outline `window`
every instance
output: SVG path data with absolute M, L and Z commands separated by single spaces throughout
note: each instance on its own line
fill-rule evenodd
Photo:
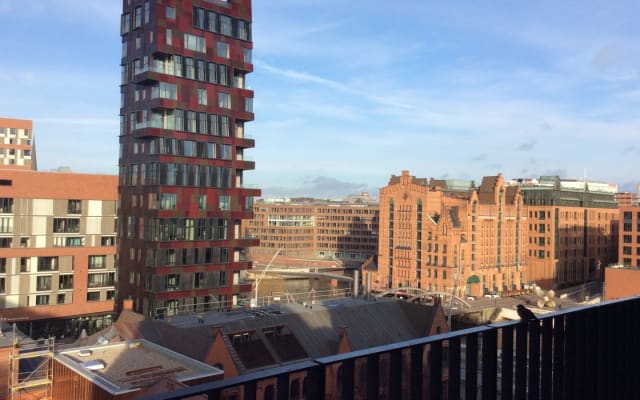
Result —
M 168 193 L 160 193 L 158 196 L 158 208 L 161 209 L 175 209 L 176 207 L 176 203 L 177 199 L 176 194 Z
M 58 264 L 58 256 L 51 256 L 47 257 L 37 257 L 37 272 L 53 271 L 57 271 L 59 267 Z
M 115 298 L 115 290 L 108 290 L 106 293 L 106 300 L 114 300 Z
M 250 24 L 242 20 L 237 20 L 237 38 L 244 40 L 249 40 L 250 36 Z
M 154 99 L 160 98 L 173 100 L 177 100 L 177 91 L 176 84 L 173 84 L 164 82 L 160 82 L 157 86 L 152 86 L 151 91 L 151 98 Z
M 58 294 L 57 295 L 57 299 L 56 304 L 65 304 L 66 293 L 60 293 Z
M 231 99 L 229 94 L 228 93 L 224 93 L 220 92 L 222 93 L 218 93 L 218 107 L 221 108 L 230 109 L 231 107 Z
M 102 269 L 107 267 L 106 262 L 106 255 L 90 255 L 88 258 L 88 268 L 91 269 Z
M 194 273 L 194 287 L 195 289 L 204 288 L 206 283 L 205 276 L 206 275 L 202 272 L 198 272 Z
M 227 43 L 221 42 L 217 42 L 216 49 L 216 55 L 219 57 L 225 58 L 229 58 L 229 46 Z
M 87 301 L 99 301 L 100 299 L 100 292 L 95 291 L 93 292 L 87 292 Z
M 137 28 L 139 28 L 142 24 L 142 7 L 136 7 L 134 11 L 134 29 Z
M 150 19 L 150 1 L 148 0 L 145 2 L 144 8 L 145 6 L 144 13 L 144 23 L 147 24 L 149 23 Z
M 115 244 L 115 237 L 111 236 L 104 236 L 102 237 L 101 238 L 101 246 L 114 246 Z
M 206 89 L 197 89 L 198 99 L 198 104 L 201 105 L 207 105 L 207 93 Z
M 129 32 L 130 28 L 131 20 L 130 14 L 127 13 L 127 14 L 122 15 L 121 20 L 121 34 L 125 34 L 125 33 Z
M 243 55 L 244 63 L 250 64 L 252 61 L 252 50 L 250 49 L 244 48 L 243 51 Z
M 6 273 L 6 263 L 7 259 L 5 258 L 0 258 L 0 274 L 2 274 Z
M 206 43 L 205 38 L 187 33 L 184 33 L 184 47 L 189 50 L 205 53 L 206 51 Z
M 166 34 L 165 36 L 166 40 L 166 44 L 170 46 L 172 45 L 172 29 L 166 29 Z
M 69 274 L 71 275 L 60 275 L 59 278 L 59 287 L 58 285 L 59 290 L 64 290 L 73 289 L 73 275 Z
M 94 288 L 110 286 L 114 286 L 115 278 L 115 272 L 109 272 L 107 273 L 92 273 L 88 275 L 88 288 Z
M 166 9 L 166 18 L 172 20 L 174 20 L 176 17 L 175 12 L 175 8 L 170 6 L 167 6 Z
M 13 198 L 0 198 L 0 213 L 12 213 L 13 211 Z
M 52 276 L 48 275 L 50 276 L 37 276 L 36 281 L 36 290 L 39 291 L 47 291 L 52 289 L 51 285 L 52 281 Z
M 231 209 L 230 205 L 231 197 L 228 195 L 220 195 L 219 198 L 219 207 L 221 211 L 228 211 Z
M 80 233 L 80 218 L 54 218 L 53 223 L 53 233 Z
M 50 296 L 48 295 L 36 295 L 36 305 L 48 305 Z
M 180 275 L 176 274 L 171 274 L 166 276 L 165 285 L 165 289 L 171 291 L 180 289 Z
M 68 200 L 68 208 L 67 213 L 70 214 L 80 214 L 82 211 L 82 201 L 80 200 Z
M 6 289 L 5 288 L 5 282 L 6 278 L 4 277 L 0 277 L 0 294 L 4 294 Z
M 200 196 L 199 194 L 198 200 L 199 210 L 206 210 L 207 204 L 207 195 L 205 194 L 201 194 Z
M 253 98 L 245 98 L 245 111 L 251 113 L 253 112 Z
M 2 217 L 4 218 L 0 218 L 0 233 L 12 233 L 13 231 L 13 217 Z
M 231 18 L 227 16 L 221 15 L 220 18 L 220 31 L 223 35 L 232 36 L 232 25 Z

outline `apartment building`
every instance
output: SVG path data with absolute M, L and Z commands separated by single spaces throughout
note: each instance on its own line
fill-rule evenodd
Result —
M 241 221 L 252 217 L 253 198 L 260 195 L 260 190 L 246 187 L 243 181 L 245 172 L 255 169 L 255 163 L 246 159 L 246 154 L 256 143 L 245 134 L 247 123 L 253 120 L 253 91 L 246 86 L 246 77 L 252 70 L 251 0 L 124 0 L 121 24 L 122 48 L 121 117 L 119 175 L 118 309 L 127 298 L 133 299 L 135 310 L 149 316 L 163 316 L 203 306 L 227 309 L 233 307 L 242 295 L 250 293 L 251 285 L 241 279 L 240 274 L 251 266 L 246 254 L 246 247 L 257 245 L 259 241 L 241 236 Z
M 33 144 L 32 120 L 28 120 L 4 118 L 0 118 L 0 168 L 7 169 L 36 170 L 35 146 Z
M 388 288 L 405 287 L 418 287 L 434 292 L 454 293 L 459 296 L 509 292 L 520 289 L 525 281 L 526 261 L 526 229 L 527 218 L 518 186 L 506 186 L 502 175 L 484 177 L 478 188 L 473 181 L 424 179 L 411 176 L 407 170 L 399 176 L 392 175 L 388 185 L 380 190 L 379 251 L 377 270 L 370 274 L 373 288 L 382 291 Z
M 0 173 L 0 317 L 17 322 L 24 332 L 34 337 L 51 335 L 62 336 L 77 336 L 83 328 L 90 332 L 109 323 L 113 311 L 115 291 L 115 226 L 117 191 L 117 176 L 31 171 L 2 169 Z
M 260 240 L 260 245 L 249 249 L 249 253 L 253 261 L 267 264 L 280 248 L 276 264 L 316 266 L 334 265 L 349 266 L 359 266 L 368 258 L 377 254 L 378 226 L 378 204 L 376 199 L 366 193 L 359 196 L 351 196 L 343 201 L 336 201 L 308 198 L 270 200 L 258 199 L 254 205 L 254 217 L 244 222 L 244 230 L 248 236 L 254 236 Z
M 560 179 L 556 176 L 543 176 L 536 180 L 525 180 L 519 182 L 529 218 L 527 260 L 528 270 L 527 281 L 537 283 L 543 287 L 566 286 L 583 282 L 593 279 L 602 279 L 602 268 L 617 261 L 617 243 L 619 214 L 616 199 L 617 186 L 613 184 L 575 180 Z

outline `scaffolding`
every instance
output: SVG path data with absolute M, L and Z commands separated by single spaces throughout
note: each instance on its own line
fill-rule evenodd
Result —
M 42 339 L 34 341 L 22 341 L 15 324 L 13 326 L 13 344 L 9 362 L 8 384 L 10 395 L 10 400 L 45 399 L 52 399 L 53 372 L 54 338 Z

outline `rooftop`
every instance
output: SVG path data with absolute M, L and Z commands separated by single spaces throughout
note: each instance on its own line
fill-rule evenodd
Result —
M 207 377 L 222 376 L 223 371 L 170 350 L 143 339 L 101 345 L 78 347 L 56 353 L 54 359 L 112 394 L 120 394 L 147 386 L 163 378 L 169 378 L 179 382 Z

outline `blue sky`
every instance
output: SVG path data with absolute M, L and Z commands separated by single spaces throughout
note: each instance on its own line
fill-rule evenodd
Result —
M 578 177 L 617 183 L 629 191 L 640 181 L 637 165 L 640 143 L 640 1 L 628 1 L 449 2 L 420 0 L 379 1 L 375 0 L 253 0 L 254 71 L 247 83 L 255 92 L 255 121 L 248 125 L 247 132 L 256 139 L 256 148 L 249 151 L 247 157 L 256 161 L 256 170 L 245 174 L 245 182 L 262 188 L 265 196 L 299 196 L 338 197 L 366 190 L 376 194 L 392 175 L 407 169 L 419 177 L 477 178 L 502 172 L 506 178 L 535 177 L 544 174 Z M 120 68 L 119 0 L 0 0 L 0 116 L 33 119 L 41 171 L 64 165 L 77 172 L 117 173 L 117 147 Z

